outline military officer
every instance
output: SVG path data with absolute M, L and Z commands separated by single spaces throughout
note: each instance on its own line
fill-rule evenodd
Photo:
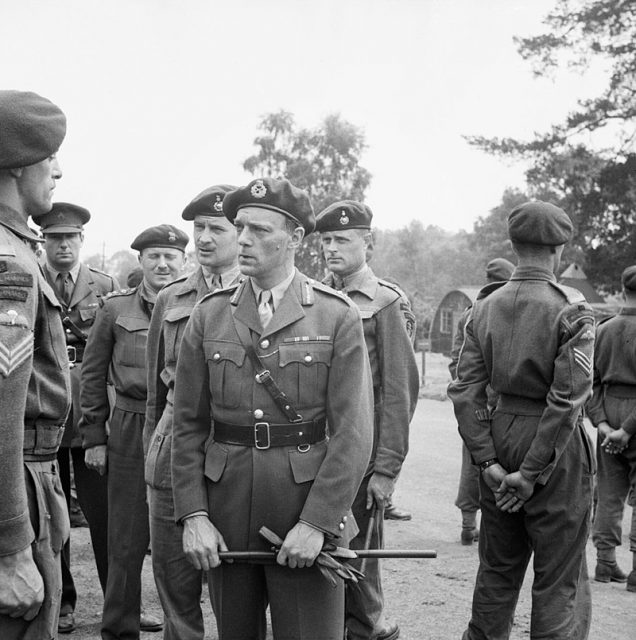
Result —
M 200 266 L 188 276 L 183 276 L 165 287 L 158 295 L 149 329 L 147 354 L 148 370 L 148 393 L 144 439 L 146 452 L 146 481 L 148 485 L 153 572 L 164 614 L 164 640 L 195 639 L 205 637 L 201 607 L 202 575 L 185 556 L 182 543 L 182 527 L 175 522 L 170 466 L 176 362 L 181 340 L 188 320 L 197 301 L 212 291 L 235 284 L 240 278 L 235 227 L 223 216 L 222 202 L 225 195 L 235 188 L 228 185 L 215 185 L 205 190 L 194 198 L 183 211 L 182 218 L 193 222 L 193 236 L 197 261 Z
M 489 284 L 480 293 L 465 328 L 466 334 L 457 369 L 457 378 L 449 386 L 460 433 L 480 471 L 480 503 L 482 514 L 479 544 L 480 563 L 474 591 L 472 617 L 463 639 L 509 638 L 516 604 L 529 559 L 534 551 L 533 597 L 530 635 L 534 638 L 584 639 L 588 636 L 591 608 L 585 553 L 589 524 L 594 463 L 590 443 L 582 423 L 582 409 L 591 392 L 594 331 L 592 311 L 580 292 L 557 284 L 555 275 L 565 243 L 571 238 L 573 226 L 564 210 L 539 200 L 516 207 L 508 217 L 509 235 L 519 262 L 509 282 Z M 491 415 L 486 390 L 488 383 L 498 395 L 497 406 Z
M 69 533 L 69 521 L 57 467 L 56 455 L 70 406 L 69 366 L 59 304 L 37 263 L 34 248 L 40 240 L 27 225 L 28 217 L 42 215 L 50 210 L 53 191 L 62 174 L 56 154 L 66 134 L 66 117 L 57 106 L 35 93 L 0 89 L 0 275 L 0 518 L 0 637 L 4 640 L 37 640 L 56 637 L 61 587 L 60 554 Z
M 59 202 L 53 204 L 51 211 L 34 219 L 40 226 L 45 239 L 46 262 L 43 270 L 48 282 L 56 293 L 62 307 L 68 354 L 71 365 L 72 407 L 58 454 L 59 470 L 69 512 L 71 499 L 71 461 L 78 500 L 89 525 L 92 545 L 102 592 L 105 591 L 107 576 L 107 533 L 108 511 L 106 478 L 86 468 L 78 425 L 81 414 L 79 400 L 80 379 L 84 348 L 98 308 L 105 295 L 120 287 L 113 277 L 80 263 L 80 252 L 84 237 L 84 225 L 91 219 L 88 209 L 72 204 Z M 70 539 L 65 545 L 62 556 L 62 569 L 63 589 L 58 629 L 60 633 L 70 633 L 75 627 L 74 614 L 77 598 L 77 594 L 70 567 Z
M 364 548 L 373 504 L 381 513 L 371 520 L 371 548 L 382 548 L 384 539 L 382 511 L 391 498 L 397 478 L 408 450 L 409 426 L 417 401 L 419 389 L 419 375 L 412 343 L 415 324 L 409 301 L 397 286 L 375 276 L 365 259 L 367 248 L 372 243 L 371 232 L 372 211 L 367 205 L 350 199 L 330 204 L 316 219 L 316 230 L 320 233 L 322 250 L 330 273 L 323 283 L 345 293 L 360 308 L 365 339 L 371 366 L 374 395 L 374 434 L 372 458 L 353 505 L 353 513 L 361 530 L 351 543 L 351 548 Z M 387 621 L 384 616 L 384 601 L 379 563 L 376 559 L 366 562 L 365 580 L 348 586 L 346 592 L 346 617 L 347 637 L 353 640 L 364 639 L 392 640 L 399 636 L 399 625 Z
M 344 586 L 332 587 L 313 563 L 327 540 L 346 545 L 356 530 L 348 514 L 369 459 L 372 435 L 372 385 L 359 311 L 342 295 L 302 275 L 294 268 L 294 256 L 305 234 L 314 230 L 315 217 L 307 195 L 286 180 L 262 178 L 224 196 L 223 213 L 238 229 L 239 266 L 246 278 L 240 285 L 209 294 L 195 307 L 182 339 L 177 365 L 174 408 L 172 474 L 176 518 L 184 523 L 183 548 L 196 567 L 209 571 L 210 589 L 220 638 L 265 638 L 265 611 L 269 602 L 274 638 L 342 639 L 344 629 Z M 283 539 L 275 564 L 220 564 L 218 550 L 268 550 L 271 545 L 258 535 L 264 525 Z
M 616 316 L 600 323 L 597 328 L 594 361 L 594 379 L 593 396 L 588 405 L 588 416 L 598 431 L 596 452 L 598 468 L 598 501 L 593 527 L 593 541 L 597 551 L 597 563 L 595 571 L 595 580 L 601 582 L 627 582 L 627 590 L 636 592 L 636 437 L 636 369 L 634 347 L 636 343 L 636 266 L 630 266 L 623 271 L 621 280 L 625 304 Z M 633 555 L 633 568 L 628 577 L 617 565 L 615 550 L 621 543 L 622 534 L 621 525 L 625 501 L 629 493 L 632 509 L 632 521 L 630 535 L 630 550 Z
M 462 459 L 459 484 L 455 505 L 462 513 L 462 526 L 460 536 L 462 545 L 471 545 L 478 540 L 479 532 L 477 525 L 477 512 L 479 508 L 479 470 L 473 463 L 469 452 L 465 444 L 462 444 Z M 472 304 L 460 316 L 453 341 L 449 370 L 452 380 L 456 378 L 457 365 L 465 334 L 464 329 L 472 308 Z M 503 258 L 495 258 L 486 265 L 486 280 L 487 284 L 509 280 L 514 270 L 514 264 Z M 489 407 L 493 408 L 496 404 L 496 396 L 489 389 Z
M 144 230 L 130 246 L 139 253 L 139 261 L 144 273 L 143 281 L 135 288 L 111 295 L 98 313 L 86 347 L 81 380 L 82 435 L 87 466 L 103 474 L 108 464 L 108 580 L 105 594 L 101 633 L 104 640 L 140 637 L 141 569 L 149 541 L 149 526 L 144 475 L 142 436 L 146 406 L 146 344 L 151 315 L 159 290 L 180 275 L 184 265 L 188 235 L 171 225 L 160 225 Z M 107 388 L 108 379 L 112 382 L 116 396 L 108 436 L 105 427 L 110 411 Z M 158 621 L 148 631 L 162 628 Z

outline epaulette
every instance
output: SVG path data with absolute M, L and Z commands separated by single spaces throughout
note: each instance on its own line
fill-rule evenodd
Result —
M 102 297 L 106 300 L 111 298 L 123 296 L 127 296 L 131 295 L 135 293 L 137 289 L 136 287 L 132 288 L 128 288 L 122 289 L 115 291 L 109 292 Z
M 392 282 L 385 280 L 381 278 L 377 278 L 378 282 L 382 285 L 392 290 L 396 293 L 401 297 L 408 299 L 408 297 L 402 288 L 398 285 Z
M 596 324 L 597 327 L 607 322 L 607 321 L 617 317 L 616 313 L 605 317 L 600 320 L 597 321 Z
M 551 285 L 565 297 L 569 304 L 586 303 L 586 299 L 582 292 L 575 288 L 560 284 L 560 283 L 549 281 L 550 285 Z
M 114 280 L 113 276 L 101 270 L 91 266 L 90 265 L 86 265 L 90 271 L 106 277 L 110 279 L 110 280 Z
M 303 291 L 306 284 L 313 289 L 322 292 L 340 299 L 347 302 L 351 302 L 350 301 L 349 297 L 342 291 L 337 290 L 325 284 L 311 278 L 307 278 L 303 284 Z
M 479 300 L 483 299 L 507 283 L 505 280 L 500 282 L 496 282 L 490 283 L 481 288 L 476 299 Z
M 181 276 L 180 276 L 174 280 L 166 284 L 162 287 L 162 291 L 167 289 L 173 285 L 183 282 L 189 278 L 190 274 L 185 274 Z

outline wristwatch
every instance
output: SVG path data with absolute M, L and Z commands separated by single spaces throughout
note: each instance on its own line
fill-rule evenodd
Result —
M 482 473 L 489 467 L 495 464 L 498 464 L 499 462 L 497 458 L 493 458 L 483 462 L 478 465 L 481 473 Z

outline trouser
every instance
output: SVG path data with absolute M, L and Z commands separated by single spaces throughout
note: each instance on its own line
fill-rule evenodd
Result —
M 357 583 L 348 583 L 345 592 L 345 622 L 349 637 L 357 639 L 364 639 L 372 637 L 375 628 L 382 615 L 384 604 L 384 600 L 381 579 L 380 562 L 376 559 L 368 559 L 365 566 L 365 579 Z M 350 549 L 360 549 L 364 547 L 371 511 L 366 509 L 367 489 L 371 475 L 367 475 L 363 480 L 352 506 L 352 512 L 360 529 L 356 537 L 351 540 Z M 370 540 L 370 548 L 384 548 L 383 532 L 384 520 L 381 513 L 375 519 Z M 361 560 L 354 560 L 349 563 L 356 568 L 360 570 Z
M 173 497 L 171 488 L 160 489 L 149 487 L 150 535 L 152 551 L 152 562 L 155 582 L 164 614 L 164 640 L 202 640 L 204 636 L 203 614 L 200 606 L 202 590 L 202 572 L 194 567 L 187 559 L 183 551 L 183 527 L 175 523 Z
M 342 640 L 344 631 L 344 585 L 340 580 L 335 588 L 326 580 L 315 566 L 301 569 L 292 569 L 275 564 L 264 565 L 239 563 L 223 564 L 209 572 L 210 595 L 217 622 L 219 640 L 264 640 L 266 636 L 266 609 L 269 603 L 274 640 Z
M 101 633 L 104 640 L 139 638 L 140 631 L 141 585 L 141 573 L 144 559 L 149 543 L 149 523 L 144 476 L 144 464 L 142 438 L 144 414 L 125 411 L 115 406 L 111 419 L 108 443 L 108 500 L 109 508 L 108 531 L 108 579 L 104 601 Z
M 621 454 L 609 454 L 600 447 L 601 441 L 599 436 L 596 450 L 598 470 L 597 482 L 598 488 L 598 501 L 593 526 L 593 542 L 598 551 L 612 549 L 621 544 L 622 532 L 622 522 L 625 502 L 629 495 L 629 503 L 632 507 L 632 519 L 629 539 L 631 552 L 636 554 L 636 437 L 631 438 L 626 449 Z M 604 407 L 609 424 L 616 429 L 636 407 L 636 398 L 618 398 L 605 396 Z
M 69 520 L 56 462 L 25 462 L 25 479 L 29 512 L 35 538 L 31 546 L 34 561 L 43 578 L 44 586 L 44 601 L 37 616 L 32 621 L 0 615 L 0 639 L 5 640 L 50 640 L 56 638 L 62 588 L 60 561 L 62 547 L 68 538 L 70 529 Z
M 505 513 L 497 509 L 492 491 L 481 478 L 481 524 L 479 544 L 480 563 L 475 584 L 471 619 L 463 640 L 504 640 L 509 639 L 516 605 L 529 561 L 533 553 L 534 580 L 532 588 L 531 639 L 580 640 L 587 638 L 591 616 L 591 601 L 585 554 L 589 528 L 594 463 L 589 442 L 582 425 L 578 425 L 546 484 L 536 485 L 532 496 L 518 513 Z M 538 424 L 539 417 L 495 413 L 491 428 L 499 460 L 506 470 L 518 469 Z
M 70 514 L 71 492 L 71 459 L 72 461 L 75 484 L 79 504 L 87 520 L 100 584 L 105 593 L 108 571 L 107 538 L 108 513 L 107 478 L 86 467 L 84 460 L 85 452 L 81 447 L 61 447 L 58 452 L 58 460 L 62 485 L 66 499 L 67 508 Z M 70 567 L 70 538 L 65 545 L 62 554 L 62 613 L 69 613 L 75 610 L 77 594 Z
M 479 468 L 473 464 L 468 448 L 462 442 L 462 460 L 458 490 L 455 505 L 463 512 L 476 512 L 479 508 Z

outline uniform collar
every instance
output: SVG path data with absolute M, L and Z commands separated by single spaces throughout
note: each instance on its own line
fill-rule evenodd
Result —
M 221 273 L 220 276 L 221 288 L 226 288 L 235 282 L 240 272 L 238 264 L 228 270 Z M 212 290 L 210 283 L 213 276 L 206 278 L 201 268 L 201 272 L 206 283 L 211 292 Z
M 378 280 L 369 266 L 365 263 L 359 270 L 349 275 L 342 279 L 344 287 L 341 290 L 345 293 L 358 292 L 364 295 L 370 299 L 374 299 L 376 295 L 378 284 Z M 325 283 L 334 288 L 339 289 L 335 285 L 337 276 L 335 274 L 331 274 L 325 279 Z
M 554 273 L 548 269 L 536 266 L 517 266 L 512 275 L 511 280 L 527 280 L 531 279 L 551 281 L 556 282 L 556 277 Z
M 0 224 L 7 228 L 20 237 L 30 242 L 44 242 L 43 238 L 35 234 L 33 230 L 28 225 L 25 219 L 19 212 L 4 204 L 0 203 Z
M 74 284 L 76 284 L 78 279 L 81 265 L 79 261 L 76 264 L 70 271 L 66 272 L 57 270 L 50 265 L 47 260 L 46 264 L 46 268 L 50 274 L 52 282 L 55 282 L 59 274 L 69 273 Z

